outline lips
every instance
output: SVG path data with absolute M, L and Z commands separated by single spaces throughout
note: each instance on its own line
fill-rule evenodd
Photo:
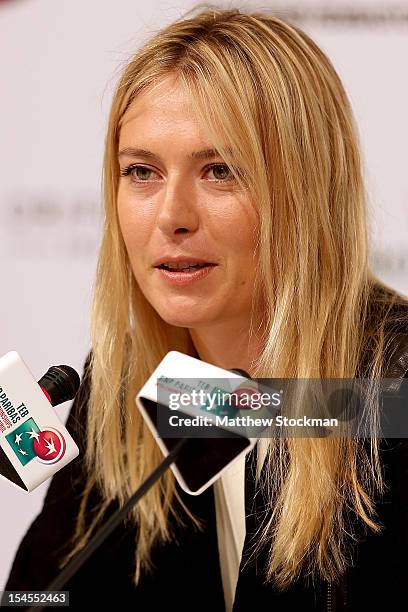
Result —
M 203 263 L 205 264 L 190 263 L 192 264 L 162 264 L 158 267 L 162 269 L 165 269 L 169 271 L 182 272 L 184 271 L 195 270 L 205 267 L 212 264 Z
M 182 269 L 173 269 L 171 270 L 161 266 L 156 267 L 157 272 L 161 280 L 172 285 L 180 287 L 189 286 L 203 280 L 208 277 L 217 266 L 216 264 L 203 264 L 205 265 Z
M 210 259 L 205 259 L 193 256 L 181 256 L 175 257 L 169 256 L 167 257 L 163 257 L 158 260 L 154 262 L 153 266 L 157 268 L 162 267 L 166 269 L 184 269 L 188 266 L 195 266 L 200 267 L 210 265 L 218 265 Z

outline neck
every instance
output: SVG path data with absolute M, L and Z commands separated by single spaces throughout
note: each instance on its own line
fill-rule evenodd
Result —
M 248 325 L 243 326 L 241 322 L 235 322 L 230 320 L 226 323 L 204 327 L 189 329 L 190 335 L 200 359 L 206 362 L 228 370 L 235 368 L 239 368 L 244 370 L 251 376 L 253 376 L 254 370 L 252 363 L 259 355 L 261 351 L 261 343 L 260 336 L 254 333 L 250 339 Z

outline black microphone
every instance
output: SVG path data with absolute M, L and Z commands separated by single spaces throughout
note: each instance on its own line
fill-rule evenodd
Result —
M 99 530 L 82 550 L 64 567 L 60 573 L 46 589 L 46 591 L 59 591 L 75 574 L 83 564 L 99 547 L 125 518 L 128 513 L 132 508 L 150 489 L 159 478 L 163 475 L 178 456 L 187 443 L 193 441 L 186 437 L 179 440 L 165 458 L 147 478 L 128 500 L 123 507 L 116 511 Z M 251 379 L 248 373 L 241 369 L 231 369 L 230 371 Z M 29 608 L 29 612 L 40 612 L 44 610 L 44 607 L 33 606 Z
M 67 365 L 60 365 L 58 366 L 51 366 L 48 370 L 38 382 L 39 387 L 40 386 L 50 402 L 52 406 L 55 406 L 69 400 L 74 399 L 80 385 L 80 378 L 75 369 Z

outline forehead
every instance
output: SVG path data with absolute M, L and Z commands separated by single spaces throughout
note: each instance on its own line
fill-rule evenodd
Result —
M 170 123 L 174 122 L 194 124 L 198 127 L 198 123 L 197 118 L 193 110 L 190 96 L 181 82 L 177 80 L 174 76 L 171 75 L 164 78 L 159 82 L 150 86 L 138 94 L 131 104 L 122 118 L 121 125 L 121 131 L 129 127 L 136 130 L 136 126 L 161 124 L 165 122 Z
M 122 118 L 119 135 L 118 152 L 132 149 L 143 150 L 149 149 L 162 156 L 168 155 L 172 159 L 185 155 L 193 157 L 193 151 L 202 153 L 215 150 L 210 134 L 206 126 L 200 123 L 195 113 L 191 99 L 191 95 L 181 80 L 172 73 L 139 93 L 133 101 Z M 226 141 L 225 145 L 232 155 L 232 149 Z M 206 157 L 196 157 L 200 159 L 211 158 L 207 153 Z M 219 156 L 213 153 L 211 157 Z

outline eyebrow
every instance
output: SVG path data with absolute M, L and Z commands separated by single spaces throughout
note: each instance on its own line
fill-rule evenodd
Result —
M 118 152 L 118 158 L 125 156 L 134 157 L 142 157 L 154 159 L 160 159 L 160 157 L 152 152 L 141 148 L 125 147 Z M 217 150 L 213 148 L 197 151 L 193 151 L 190 155 L 191 158 L 196 159 L 212 159 L 220 156 Z M 231 149 L 227 149 L 231 154 Z

